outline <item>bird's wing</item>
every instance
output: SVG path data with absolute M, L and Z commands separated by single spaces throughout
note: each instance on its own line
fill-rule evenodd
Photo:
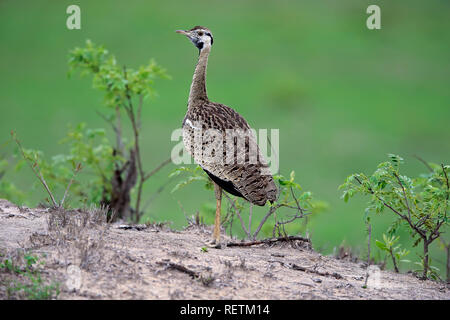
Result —
M 186 134 L 192 137 L 194 141 L 191 145 L 191 153 L 196 161 L 208 174 L 211 178 L 225 190 L 235 195 L 241 196 L 249 201 L 258 205 L 264 205 L 267 200 L 276 201 L 277 190 L 266 161 L 259 149 L 255 133 L 251 129 L 246 120 L 233 109 L 221 104 L 207 102 L 187 113 L 183 124 Z M 201 128 L 201 140 L 197 140 L 193 137 L 195 130 Z M 196 137 L 200 139 L 200 134 Z

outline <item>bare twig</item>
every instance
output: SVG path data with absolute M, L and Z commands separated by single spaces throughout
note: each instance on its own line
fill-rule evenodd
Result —
M 127 82 L 125 85 L 127 104 L 124 104 L 124 108 L 126 111 L 131 123 L 134 137 L 134 150 L 136 154 L 137 165 L 139 176 L 137 196 L 135 207 L 135 220 L 138 221 L 141 215 L 140 209 L 143 187 L 145 181 L 149 179 L 153 175 L 166 165 L 171 162 L 170 158 L 164 161 L 157 167 L 153 170 L 150 173 L 146 174 L 143 168 L 141 155 L 140 150 L 139 136 L 141 124 L 141 112 L 143 101 L 143 97 L 139 95 L 139 103 L 137 113 L 137 117 L 134 110 L 133 103 L 130 93 L 130 89 Z M 127 70 L 125 66 L 123 68 L 124 78 L 127 79 Z
M 233 242 L 227 243 L 227 247 L 246 247 L 255 245 L 266 244 L 273 244 L 277 242 L 301 241 L 305 242 L 310 243 L 310 239 L 298 236 L 286 236 L 288 237 L 284 237 L 265 239 L 256 241 L 244 242 Z
M 446 244 L 445 246 L 446 248 L 447 254 L 446 271 L 447 284 L 450 285 L 450 244 Z
M 147 199 L 143 206 L 143 210 L 145 211 L 148 209 L 152 202 L 156 197 L 162 193 L 166 187 L 167 185 L 171 183 L 171 180 L 168 180 L 162 185 L 150 196 Z
M 271 205 L 268 211 L 262 219 L 253 234 L 251 228 L 252 226 L 253 210 L 252 204 L 250 204 L 248 226 L 248 228 L 246 227 L 241 215 L 240 211 L 236 208 L 235 204 L 228 195 L 224 193 L 227 199 L 231 205 L 239 219 L 241 223 L 242 228 L 246 234 L 249 240 L 256 240 L 257 237 L 263 226 L 271 215 L 275 215 L 275 222 L 273 230 L 273 237 L 275 237 L 275 231 L 278 230 L 279 235 L 282 236 L 282 235 L 286 236 L 287 234 L 285 229 L 285 225 L 290 223 L 297 219 L 302 218 L 306 215 L 311 213 L 305 211 L 301 206 L 294 192 L 292 187 L 290 187 L 290 191 L 294 200 L 296 205 L 294 206 L 289 203 L 284 202 Z M 284 221 L 278 221 L 276 217 L 276 212 L 280 207 L 284 207 L 295 210 L 301 214 L 296 214 L 290 218 Z
M 333 273 L 325 272 L 320 272 L 316 270 L 312 269 L 311 269 L 294 264 L 289 264 L 289 265 L 292 269 L 310 273 L 316 274 L 320 276 L 331 277 L 335 278 L 336 279 L 343 279 L 343 276 L 338 273 L 334 272 Z
M 119 154 L 122 155 L 124 154 L 124 148 L 122 136 L 122 131 L 121 118 L 120 107 L 118 106 L 117 105 L 115 109 L 116 111 L 116 118 L 117 124 L 113 127 L 117 128 L 115 129 L 116 135 L 116 143 Z
M 248 239 L 252 239 L 252 236 L 247 229 L 246 230 L 245 224 L 240 213 L 240 210 L 237 209 L 234 202 L 228 195 L 225 191 L 224 193 L 223 193 L 235 211 L 235 212 L 238 216 L 239 220 L 240 220 L 242 229 L 244 230 L 247 235 Z
M 119 154 L 122 155 L 124 154 L 124 147 L 122 137 L 121 117 L 120 112 L 120 107 L 116 106 L 115 110 L 116 114 L 116 124 L 113 123 L 113 121 L 103 114 L 101 112 L 97 111 L 96 112 L 102 119 L 110 124 L 115 134 L 116 138 L 116 149 Z
M 309 273 L 312 273 L 321 276 L 328 277 L 332 277 L 339 280 L 344 278 L 343 276 L 338 273 L 334 272 L 332 273 L 326 272 L 322 272 L 318 271 L 314 268 L 315 269 L 312 269 L 305 267 L 292 263 L 285 263 L 282 261 L 275 260 L 277 261 L 270 261 L 273 262 L 277 262 L 281 264 L 283 266 L 285 266 L 291 269 Z
M 392 247 L 391 247 L 389 251 L 390 254 L 392 259 L 394 268 L 396 273 L 399 273 L 399 271 L 396 260 L 395 255 L 394 255 Z
M 136 154 L 137 164 L 139 175 L 139 179 L 137 196 L 135 208 L 135 220 L 138 220 L 140 216 L 140 205 L 145 174 L 143 169 L 141 156 L 140 152 L 139 137 L 139 130 L 136 118 L 134 111 L 132 100 L 128 83 L 125 84 L 126 93 L 126 97 L 129 105 L 124 104 L 124 107 L 127 112 L 129 118 L 131 122 L 134 136 L 134 149 Z M 123 67 L 124 77 L 127 81 L 127 70 L 125 66 Z
M 253 238 L 256 238 L 260 231 L 262 227 L 267 220 L 278 208 L 282 206 L 281 204 L 278 204 L 271 206 L 269 210 L 263 218 L 255 231 L 253 235 Z
M 96 112 L 103 120 L 109 123 L 113 130 L 115 134 L 116 138 L 116 149 L 119 154 L 122 155 L 124 154 L 124 147 L 122 137 L 122 130 L 121 121 L 120 106 L 116 106 L 115 108 L 116 116 L 116 124 L 113 123 L 113 121 L 103 114 L 101 112 L 97 111 Z
M 367 221 L 368 233 L 368 252 L 367 265 L 365 281 L 364 287 L 367 287 L 367 284 L 369 276 L 369 271 L 370 263 L 371 245 L 371 240 L 372 228 L 370 222 Z
M 250 203 L 249 214 L 248 230 L 248 233 L 251 234 L 251 228 L 252 218 L 253 208 L 253 204 Z M 253 239 L 254 241 L 254 238 Z
M 69 182 L 59 206 L 60 207 L 62 208 L 64 204 L 67 194 L 75 178 L 78 173 L 82 168 L 81 163 L 78 163 L 74 171 L 74 173 L 70 181 Z
M 428 161 L 427 163 L 424 159 L 417 155 L 414 155 L 414 157 L 425 165 L 430 172 L 434 172 L 434 171 L 428 163 Z
M 32 165 L 29 158 L 26 155 L 22 146 L 14 131 L 11 131 L 11 136 L 18 146 L 21 152 L 24 159 L 28 164 L 38 179 L 42 184 L 46 190 L 50 197 L 52 201 L 54 207 L 58 207 L 58 204 L 54 197 L 43 176 L 39 165 L 37 161 L 34 161 Z
M 197 272 L 189 269 L 184 266 L 183 265 L 174 263 L 170 261 L 159 261 L 155 263 L 166 267 L 166 269 L 173 269 L 187 274 L 193 278 L 198 278 L 200 277 L 200 273 Z
M 154 169 L 150 172 L 144 176 L 144 181 L 149 179 L 149 178 L 155 174 L 165 166 L 170 163 L 171 163 L 171 158 L 168 158 L 161 163 Z
M 288 224 L 292 222 L 297 219 L 299 219 L 303 217 L 303 214 L 299 215 L 295 214 L 293 217 L 287 220 L 282 221 L 278 221 L 278 225 L 283 225 Z
M 450 194 L 450 185 L 448 176 L 446 171 L 445 168 L 444 164 L 441 164 L 442 169 L 444 174 L 447 188 L 447 193 L 446 200 L 449 200 Z
M 290 188 L 291 194 L 296 203 L 296 205 L 301 214 L 301 218 L 303 216 L 304 210 L 300 205 L 296 196 L 295 195 L 292 185 Z
M 431 215 L 427 214 L 420 219 L 419 220 L 416 224 L 416 227 L 419 228 L 427 221 L 430 216 Z
M 137 126 L 140 131 L 141 128 L 141 122 L 142 118 L 141 118 L 143 102 L 143 97 L 141 94 L 139 97 L 139 102 L 137 114 Z

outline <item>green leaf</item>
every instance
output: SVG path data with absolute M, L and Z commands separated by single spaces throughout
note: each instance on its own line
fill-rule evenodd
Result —
M 382 242 L 378 240 L 376 240 L 375 243 L 377 247 L 384 251 L 389 251 L 385 244 Z

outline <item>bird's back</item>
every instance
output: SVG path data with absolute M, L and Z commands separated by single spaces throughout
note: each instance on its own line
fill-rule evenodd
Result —
M 214 182 L 233 195 L 240 196 L 255 204 L 263 206 L 267 201 L 275 201 L 277 197 L 277 189 L 266 161 L 260 151 L 256 140 L 256 136 L 244 118 L 233 109 L 225 105 L 207 101 L 199 101 L 189 107 L 183 122 L 183 139 L 185 147 L 199 165 L 204 169 Z

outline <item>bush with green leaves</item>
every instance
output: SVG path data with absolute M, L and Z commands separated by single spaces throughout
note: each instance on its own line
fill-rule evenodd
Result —
M 279 175 L 274 175 L 274 180 L 278 183 L 279 195 L 277 201 L 269 205 L 269 210 L 262 218 L 257 225 L 256 229 L 252 231 L 252 205 L 249 209 L 249 221 L 247 227 L 243 219 L 242 214 L 245 209 L 246 200 L 223 193 L 229 204 L 227 212 L 223 218 L 221 224 L 226 228 L 228 228 L 231 236 L 234 216 L 237 216 L 240 222 L 241 227 L 248 239 L 255 240 L 261 231 L 267 236 L 277 237 L 278 236 L 284 237 L 288 235 L 289 231 L 303 231 L 307 221 L 307 217 L 320 211 L 327 207 L 326 203 L 314 200 L 311 192 L 307 191 L 303 191 L 301 186 L 295 180 L 295 172 L 292 171 L 289 178 Z M 172 190 L 174 192 L 194 182 L 202 182 L 207 190 L 213 190 L 214 188 L 212 181 L 199 165 L 195 167 L 180 167 L 174 170 L 169 176 L 170 178 L 185 175 L 185 179 L 178 182 Z M 295 221 L 300 219 L 304 222 L 302 227 L 294 223 Z M 279 211 L 282 209 L 288 210 L 283 215 Z M 211 207 L 211 214 L 215 212 L 215 208 Z M 274 222 L 269 224 L 269 218 Z
M 78 47 L 70 51 L 69 58 L 69 77 L 76 71 L 80 71 L 82 76 L 90 74 L 93 75 L 93 87 L 105 92 L 105 105 L 113 109 L 117 107 L 126 109 L 133 108 L 133 99 L 145 99 L 156 94 L 153 85 L 156 78 L 169 78 L 165 70 L 156 63 L 153 59 L 147 64 L 135 69 L 125 67 L 118 64 L 116 58 L 107 49 L 100 45 L 95 44 L 87 39 L 85 47 Z
M 147 64 L 135 69 L 121 67 L 112 54 L 102 46 L 98 46 L 88 40 L 85 47 L 72 49 L 69 56 L 69 75 L 78 70 L 83 75 L 92 74 L 94 87 L 104 92 L 104 103 L 106 107 L 106 114 L 98 112 L 101 117 L 111 125 L 115 138 L 115 143 L 110 142 L 105 129 L 88 129 L 84 123 L 70 128 L 66 138 L 61 142 L 69 146 L 69 152 L 53 156 L 49 161 L 40 150 L 23 148 L 15 132 L 11 132 L 13 139 L 17 144 L 19 153 L 23 158 L 15 167 L 20 168 L 24 163 L 28 164 L 49 195 L 48 201 L 52 207 L 62 207 L 69 192 L 73 202 L 80 201 L 86 204 L 100 204 L 109 207 L 115 218 L 131 219 L 136 223 L 142 215 L 141 200 L 144 183 L 155 173 L 170 162 L 170 158 L 161 163 L 158 167 L 149 172 L 145 171 L 141 157 L 139 139 L 141 124 L 141 116 L 144 100 L 156 94 L 153 87 L 156 78 L 168 78 L 165 71 L 152 60 Z M 12 199 L 11 193 L 19 194 L 10 185 L 0 182 L 0 192 Z M 125 113 L 132 134 L 129 138 L 123 135 L 125 128 L 121 118 Z M 0 161 L 0 178 L 4 163 Z M 135 205 L 131 204 L 133 194 L 135 194 Z M 76 179 L 81 170 L 83 179 Z M 61 201 L 55 200 L 59 193 Z
M 108 203 L 108 196 L 111 191 L 111 180 L 115 162 L 120 159 L 113 154 L 113 149 L 103 129 L 87 129 L 85 123 L 81 123 L 74 127 L 70 126 L 66 137 L 59 142 L 63 145 L 67 145 L 69 149 L 67 153 L 58 154 L 48 159 L 42 151 L 33 149 L 23 148 L 15 132 L 11 135 L 18 145 L 16 157 L 22 157 L 16 164 L 16 172 L 28 163 L 40 182 L 47 190 L 49 197 L 46 202 L 55 207 L 67 205 L 66 197 L 70 198 L 72 204 Z M 84 173 L 84 179 L 75 179 L 82 169 Z
M 135 69 L 128 68 L 117 63 L 115 56 L 111 54 L 102 46 L 98 46 L 88 40 L 85 47 L 72 49 L 69 56 L 69 75 L 78 70 L 83 75 L 91 74 L 93 78 L 93 87 L 104 92 L 104 104 L 110 112 L 106 115 L 99 113 L 112 127 L 115 135 L 116 144 L 113 148 L 113 154 L 118 157 L 115 159 L 111 185 L 110 199 L 108 205 L 116 212 L 116 216 L 138 222 L 143 213 L 141 209 L 141 200 L 144 183 L 163 166 L 169 163 L 170 159 L 165 160 L 161 165 L 149 172 L 144 169 L 140 149 L 141 116 L 144 100 L 156 94 L 153 85 L 155 80 L 159 78 L 169 78 L 165 70 L 152 60 L 147 64 Z M 125 145 L 121 118 L 124 112 L 132 130 L 132 136 L 129 140 L 130 146 Z M 131 207 L 131 191 L 137 186 L 135 205 Z
M 377 170 L 370 176 L 363 173 L 350 175 L 339 188 L 344 190 L 342 198 L 346 201 L 357 194 L 368 196 L 369 202 L 365 212 L 366 216 L 370 213 L 381 213 L 387 209 L 397 218 L 390 228 L 389 233 L 394 235 L 399 227 L 406 226 L 415 241 L 414 245 L 423 244 L 422 271 L 422 279 L 428 278 L 430 269 L 429 248 L 430 244 L 441 236 L 442 230 L 449 225 L 448 221 L 450 189 L 449 179 L 450 165 L 427 164 L 429 172 L 413 179 L 401 173 L 400 169 L 404 161 L 399 155 L 388 154 L 390 161 L 379 164 Z

